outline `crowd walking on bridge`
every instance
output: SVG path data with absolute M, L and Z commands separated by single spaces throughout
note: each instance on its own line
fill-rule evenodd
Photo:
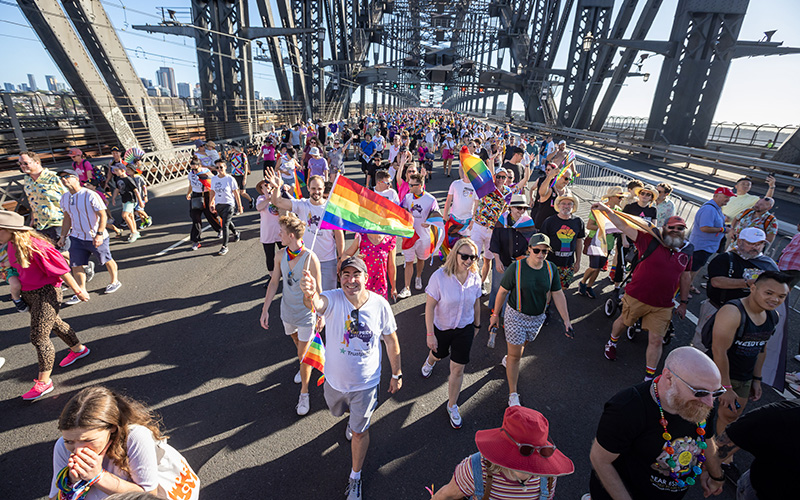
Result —
M 777 235 L 773 178 L 769 177 L 765 196 L 750 194 L 754 181 L 744 176 L 732 186 L 720 185 L 692 218 L 677 212 L 670 183 L 611 185 L 599 200 L 579 197 L 580 162 L 565 140 L 522 134 L 457 113 L 431 109 L 380 112 L 352 120 L 287 124 L 271 131 L 259 148 L 234 142 L 228 149 L 198 138 L 186 177 L 187 229 L 192 252 L 219 238 L 219 257 L 229 259 L 229 246 L 245 239 L 234 218 L 248 210 L 257 210 L 265 265 L 264 298 L 258 323 L 265 331 L 281 331 L 293 340 L 299 391 L 295 411 L 300 418 L 310 411 L 313 367 L 323 371 L 323 399 L 334 417 L 348 416 L 342 434 L 350 442 L 351 470 L 343 484 L 347 500 L 362 499 L 372 419 L 381 399 L 382 344 L 392 370 L 386 391 L 393 396 L 407 384 L 425 385 L 438 363 L 450 357 L 445 415 L 454 431 L 463 427 L 461 386 L 471 353 L 505 338 L 506 354 L 495 361 L 505 368 L 508 396 L 501 427 L 475 433 L 477 452 L 457 462 L 450 483 L 427 489 L 433 499 L 555 499 L 559 478 L 576 472 L 572 461 L 551 441 L 546 409 L 528 408 L 519 376 L 522 356 L 540 334 L 564 333 L 563 342 L 590 342 L 569 312 L 576 301 L 602 302 L 602 272 L 613 283 L 605 308 L 617 316 L 597 357 L 613 362 L 627 355 L 619 339 L 642 332 L 648 339 L 640 384 L 621 389 L 604 406 L 591 447 L 585 499 L 680 499 L 696 484 L 707 496 L 720 493 L 726 480 L 736 485 L 738 499 L 776 499 L 796 489 L 791 474 L 798 469 L 800 403 L 795 399 L 744 412 L 749 402 L 761 399 L 764 385 L 783 386 L 788 294 L 800 276 L 800 235 L 794 237 L 777 262 L 763 254 Z M 93 165 L 79 149 L 71 150 L 72 166 L 58 173 L 43 167 L 35 152 L 21 152 L 18 161 L 31 211 L 30 223 L 17 213 L 0 211 L 0 263 L 17 311 L 31 316 L 30 337 L 38 358 L 38 376 L 23 399 L 36 401 L 58 388 L 51 378 L 56 353 L 49 335 L 54 332 L 70 348 L 59 365 L 63 369 L 92 353 L 59 314 L 61 307 L 91 300 L 87 284 L 96 273 L 94 259 L 108 271 L 107 295 L 119 291 L 123 273 L 112 256 L 110 231 L 122 236 L 109 212 L 121 198 L 123 220 L 134 244 L 154 222 L 145 210 L 149 199 L 139 155 L 125 156 L 115 147 L 109 165 Z M 178 452 L 169 446 L 155 415 L 143 405 L 100 385 L 77 392 L 67 403 L 57 425 L 63 435 L 54 446 L 50 498 L 113 498 L 116 493 L 143 492 L 170 499 L 170 489 L 180 489 L 184 498 L 198 498 L 199 478 Z M 424 296 L 425 359 L 403 359 L 392 303 Z M 692 344 L 665 349 L 673 340 L 673 322 L 685 317 L 690 297 L 705 294 Z M 452 178 L 444 200 L 425 189 L 432 176 Z M 739 447 L 755 456 L 751 469 L 741 473 L 731 459 Z M 252 163 L 259 179 L 254 193 L 247 190 Z M 425 283 L 425 262 L 438 266 Z M 165 479 L 164 469 L 178 471 L 178 481 Z M 212 238 L 203 238 L 203 219 L 210 225 Z M 420 367 L 414 379 L 403 367 Z M 278 317 L 271 306 L 280 293 Z M 74 295 L 63 302 L 66 288 Z

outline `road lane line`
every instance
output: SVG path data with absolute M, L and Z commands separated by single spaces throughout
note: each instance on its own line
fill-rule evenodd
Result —
M 174 244 L 163 250 L 154 255 L 156 256 L 162 256 L 186 242 L 190 239 L 190 236 L 186 236 Z M 205 231 L 211 229 L 211 225 L 206 225 L 201 231 Z

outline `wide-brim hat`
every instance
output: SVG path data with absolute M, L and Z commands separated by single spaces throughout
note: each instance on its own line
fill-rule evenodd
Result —
M 620 186 L 612 186 L 607 189 L 605 194 L 601 197 L 601 201 L 606 201 L 612 197 L 618 197 L 622 198 L 626 195 L 624 189 Z
M 508 207 L 530 208 L 529 204 L 528 204 L 524 195 L 520 194 L 516 194 L 512 196 Z
M 543 446 L 553 445 L 548 440 L 549 422 L 539 411 L 520 406 L 514 406 L 506 409 L 502 428 L 477 431 L 475 438 L 477 447 L 483 457 L 496 465 L 517 471 L 543 476 L 562 476 L 574 473 L 574 465 L 572 461 L 556 448 L 550 457 L 543 457 L 538 450 L 527 456 L 521 454 L 516 443 Z
M 557 197 L 554 203 L 554 207 L 558 210 L 557 208 L 560 202 L 564 200 L 569 200 L 573 201 L 573 208 L 571 213 L 575 213 L 578 209 L 579 203 L 578 199 L 574 196 L 570 194 L 566 194 Z
M 23 216 L 14 212 L 4 210 L 0 210 L 0 228 L 5 229 L 23 231 L 28 231 L 33 230 L 33 228 L 25 225 Z
M 309 155 L 314 156 L 320 156 L 321 154 L 319 148 L 315 147 L 311 147 L 309 151 Z
M 640 195 L 642 191 L 650 192 L 655 199 L 658 195 L 658 190 L 653 186 L 648 184 L 642 187 L 638 187 L 634 189 L 634 192 L 636 196 Z

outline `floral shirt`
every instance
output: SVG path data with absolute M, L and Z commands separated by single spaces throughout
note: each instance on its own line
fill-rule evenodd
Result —
M 507 186 L 503 186 L 502 196 L 495 191 L 481 198 L 476 211 L 474 222 L 488 228 L 493 228 L 497 222 L 500 216 L 506 209 L 507 202 L 504 197 L 511 191 Z
M 675 214 L 675 207 L 673 202 L 667 199 L 661 203 L 656 205 L 657 213 L 657 227 L 661 228 L 665 226 L 666 222 L 669 218 Z
M 362 234 L 359 249 L 359 254 L 363 259 L 367 267 L 369 277 L 365 286 L 367 290 L 377 293 L 383 297 L 388 298 L 388 258 L 391 253 L 392 248 L 396 246 L 396 236 L 386 235 L 378 245 L 373 244 L 369 239 L 367 234 Z
M 42 230 L 62 225 L 63 214 L 60 208 L 60 197 L 67 191 L 54 171 L 44 168 L 36 181 L 27 173 L 24 177 L 24 191 L 30 204 L 32 215 L 31 225 L 37 230 Z
M 763 230 L 769 239 L 771 234 L 773 239 L 777 234 L 778 229 L 777 218 L 767 211 L 759 215 L 754 208 L 743 210 L 736 218 L 737 222 L 729 248 L 733 248 L 734 243 L 738 238 L 739 233 L 745 228 L 754 227 Z

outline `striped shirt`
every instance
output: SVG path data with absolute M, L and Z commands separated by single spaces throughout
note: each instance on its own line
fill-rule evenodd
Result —
M 540 500 L 540 479 L 545 479 L 540 476 L 533 476 L 523 486 L 516 480 L 510 480 L 502 474 L 495 474 L 493 478 L 489 500 Z M 454 475 L 457 485 L 462 494 L 470 499 L 475 490 L 470 457 L 466 457 L 456 468 Z M 552 483 L 547 500 L 553 500 L 557 478 L 553 477 L 551 483 Z M 483 469 L 483 483 L 485 488 L 487 484 L 486 471 Z
M 96 192 L 83 188 L 74 194 L 67 192 L 61 198 L 60 202 L 61 210 L 71 218 L 71 225 L 70 236 L 82 240 L 88 241 L 92 240 L 98 231 L 99 217 L 98 213 L 107 209 L 100 196 Z M 105 228 L 102 228 L 102 233 L 103 238 L 107 238 L 108 234 Z

